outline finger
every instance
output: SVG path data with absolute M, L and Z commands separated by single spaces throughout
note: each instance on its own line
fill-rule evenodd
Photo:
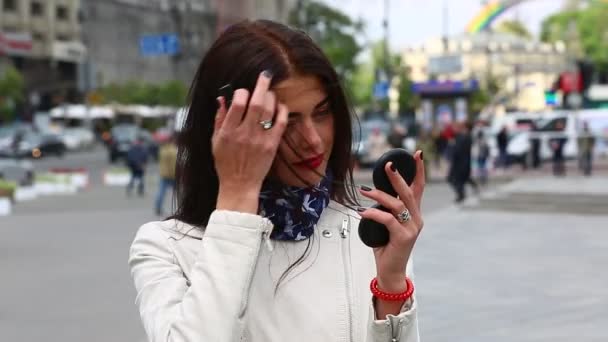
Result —
M 271 134 L 273 135 L 273 140 L 278 144 L 282 138 L 288 123 L 288 116 L 289 110 L 287 106 L 281 103 L 279 103 L 276 108 L 277 108 L 277 114 L 274 120 L 273 127 L 271 130 Z
M 214 125 L 214 132 L 216 132 L 221 128 L 224 121 L 227 113 L 226 109 L 225 98 L 223 97 L 219 97 L 217 98 L 218 106 L 218 111 L 217 109 Z
M 388 209 L 395 215 L 404 211 L 406 208 L 404 204 L 401 200 L 390 195 L 382 191 L 376 189 L 372 189 L 368 191 L 361 187 L 360 191 L 362 195 L 373 200 L 377 202 L 382 206 Z
M 273 91 L 269 91 L 266 93 L 265 100 L 264 109 L 260 116 L 258 120 L 261 121 L 271 120 L 272 121 L 277 108 L 276 100 L 276 96 Z
M 222 128 L 235 128 L 239 126 L 243 120 L 243 116 L 245 112 L 249 98 L 249 91 L 246 89 L 237 89 L 234 93 L 232 104 L 228 110 L 225 120 L 225 124 L 222 125 Z
M 271 73 L 268 71 L 263 71 L 259 76 L 254 90 L 250 100 L 246 115 L 244 119 L 244 124 L 252 128 L 254 124 L 259 126 L 259 120 L 265 111 L 266 95 L 269 89 L 271 83 L 272 77 Z
M 419 205 L 416 201 L 414 197 L 413 192 L 407 184 L 403 178 L 395 168 L 394 172 L 392 168 L 393 164 L 392 162 L 388 162 L 385 166 L 385 171 L 393 187 L 397 193 L 401 202 L 414 214 L 418 211 Z
M 368 209 L 360 213 L 361 217 L 377 222 L 387 227 L 391 235 L 398 234 L 400 229 L 403 229 L 402 225 L 398 222 L 395 216 L 390 213 L 374 208 L 368 208 Z
M 411 187 L 412 190 L 417 203 L 421 204 L 422 199 L 426 182 L 426 176 L 424 163 L 423 156 L 423 151 L 417 151 L 414 156 L 416 163 L 416 175 Z

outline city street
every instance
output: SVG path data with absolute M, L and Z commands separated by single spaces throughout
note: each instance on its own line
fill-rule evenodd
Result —
M 148 181 L 149 189 L 145 198 L 126 198 L 123 187 L 103 187 L 101 179 L 103 171 L 109 168 L 104 149 L 98 149 L 93 152 L 82 152 L 61 159 L 53 158 L 34 162 L 38 172 L 54 167 L 87 167 L 91 173 L 91 189 L 74 195 L 41 197 L 29 202 L 17 203 L 11 216 L 0 218 L 0 267 L 4 275 L 0 288 L 0 327 L 5 341 L 144 341 L 145 337 L 134 302 L 135 294 L 127 266 L 128 249 L 136 231 L 141 224 L 154 219 L 152 204 L 155 191 L 156 170 L 151 166 Z M 427 190 L 424 204 L 427 215 L 450 205 L 453 195 L 445 184 L 431 184 Z M 357 179 L 360 183 L 371 184 L 371 179 Z
M 402 326 L 408 317 L 379 323 L 396 335 L 377 342 L 561 342 L 608 342 L 608 251 L 608 7 L 608 0 L 500 0 L 418 1 L 305 0 L 0 0 L 0 338 L 0 342 L 146 342 L 128 262 L 131 243 L 141 225 L 170 217 L 176 211 L 171 189 L 165 196 L 163 210 L 156 208 L 156 193 L 172 186 L 177 164 L 185 157 L 202 157 L 185 171 L 188 187 L 194 187 L 194 203 L 205 202 L 196 181 L 211 177 L 214 163 L 231 189 L 248 193 L 238 174 L 262 164 L 270 146 L 279 146 L 285 166 L 272 169 L 283 182 L 302 177 L 287 171 L 325 168 L 326 151 L 351 148 L 332 157 L 353 158 L 355 185 L 373 187 L 373 164 L 382 164 L 391 149 L 419 150 L 427 169 L 422 211 L 424 226 L 421 235 L 405 234 L 402 242 L 413 247 L 415 293 L 420 339 Z M 325 299 L 313 309 L 334 311 L 351 324 L 338 324 L 326 314 L 311 315 L 289 294 L 283 303 L 268 301 L 254 291 L 256 300 L 299 313 L 296 320 L 283 316 L 274 323 L 285 329 L 246 329 L 248 342 L 292 341 L 291 322 L 310 333 L 309 342 L 332 342 L 342 335 L 341 342 L 364 342 L 357 329 L 359 302 L 348 303 L 346 312 Z M 320 201 L 305 197 L 305 216 L 283 198 L 262 203 L 267 216 L 285 220 L 283 235 L 297 238 Z M 329 278 L 325 272 L 302 287 L 322 294 L 332 287 L 353 297 L 359 281 Z M 391 290 L 392 278 L 403 278 L 402 269 L 384 261 L 378 276 L 380 289 Z M 360 243 L 358 231 L 319 234 L 322 241 Z M 145 193 L 126 191 L 132 174 L 140 179 L 143 172 Z M 339 258 L 344 265 L 362 269 L 360 259 L 346 250 Z M 220 337 L 221 327 L 205 318 L 200 330 Z M 262 306 L 249 302 L 248 317 L 266 317 Z M 376 203 L 361 197 L 358 206 L 369 207 Z M 218 274 L 232 275 L 229 262 Z M 201 313 L 184 307 L 186 317 Z M 181 273 L 189 277 L 188 268 L 180 262 Z M 421 226 L 415 218 L 406 228 Z
M 451 205 L 453 194 L 444 183 L 433 182 L 428 187 L 424 201 L 426 226 L 417 248 L 416 259 L 417 291 L 420 304 L 420 324 L 423 341 L 512 341 L 514 336 L 519 341 L 606 341 L 608 333 L 600 324 L 607 314 L 608 294 L 604 285 L 608 279 L 600 270 L 608 259 L 607 231 L 608 219 L 604 209 L 608 200 L 607 178 L 563 180 L 561 188 L 556 186 L 554 177 L 535 179 L 523 178 L 511 184 L 494 185 L 478 199 L 472 199 L 462 207 Z M 98 178 L 108 167 L 103 149 L 92 153 L 79 153 L 60 160 L 49 159 L 35 163 L 38 170 L 54 166 L 55 162 L 74 167 L 89 165 L 93 173 L 91 189 L 74 195 L 44 197 L 17 205 L 12 216 L 0 218 L 0 264 L 5 276 L 0 284 L 0 330 L 7 341 L 144 341 L 145 337 L 134 302 L 135 295 L 126 263 L 129 246 L 136 230 L 142 223 L 155 219 L 152 213 L 155 171 L 152 166 L 148 183 L 151 187 L 144 198 L 126 198 L 123 187 L 104 187 Z M 358 177 L 358 183 L 370 184 L 371 180 Z

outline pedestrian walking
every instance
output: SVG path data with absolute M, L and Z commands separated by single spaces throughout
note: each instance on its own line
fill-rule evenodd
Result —
M 155 211 L 156 215 L 161 216 L 163 215 L 163 204 L 166 193 L 169 189 L 173 190 L 175 185 L 175 172 L 177 157 L 177 147 L 175 143 L 175 139 L 172 135 L 167 142 L 162 145 L 159 151 L 159 188 L 155 203 Z
M 553 154 L 552 160 L 553 164 L 553 174 L 556 176 L 565 176 L 566 174 L 564 154 L 564 147 L 567 142 L 567 138 L 564 134 L 560 134 L 548 140 Z M 555 126 L 557 132 L 562 132 L 565 127 L 564 123 L 560 120 L 558 120 Z
M 478 172 L 478 176 L 479 180 L 482 185 L 486 185 L 488 181 L 488 172 L 487 161 L 490 155 L 490 149 L 483 131 L 479 131 L 475 141 L 476 157 L 475 159 Z
M 357 193 L 388 208 L 388 212 L 370 208 L 358 210 L 356 188 L 352 185 L 351 130 L 353 116 L 335 70 L 320 49 L 305 33 L 271 21 L 237 23 L 226 29 L 206 53 L 193 82 L 188 115 L 180 135 L 176 178 L 178 210 L 169 220 L 147 223 L 140 228 L 131 247 L 129 263 L 137 292 L 137 303 L 149 341 L 213 342 L 246 341 L 253 342 L 294 341 L 332 342 L 339 340 L 359 342 L 418 341 L 417 302 L 411 270 L 411 254 L 422 226 L 420 203 L 424 188 L 424 166 L 420 152 L 414 153 L 418 175 L 410 187 L 388 164 L 384 168 L 399 197 L 362 186 Z M 360 217 L 381 222 L 391 232 L 389 245 L 373 249 L 364 245 L 356 235 Z M 218 89 L 228 83 L 235 89 L 230 106 L 231 91 L 218 97 Z
M 510 162 L 508 159 L 507 149 L 508 145 L 508 132 L 506 127 L 503 127 L 497 135 L 496 140 L 499 153 L 496 167 L 501 167 L 506 170 L 509 166 Z
M 393 148 L 403 148 L 404 146 L 404 141 L 407 135 L 407 130 L 401 124 L 395 123 L 391 129 L 391 132 L 388 137 L 388 141 L 389 145 Z
M 585 176 L 590 176 L 592 172 L 593 156 L 595 144 L 595 136 L 591 133 L 587 122 L 584 122 L 582 131 L 579 136 L 578 140 L 579 156 L 579 163 L 581 170 Z
M 472 140 L 469 131 L 464 123 L 458 122 L 454 126 L 455 137 L 451 155 L 451 162 L 448 177 L 448 181 L 452 186 L 456 194 L 455 202 L 459 203 L 465 200 L 466 197 L 465 186 L 468 182 L 477 190 L 477 184 L 471 179 L 471 158 Z
M 416 144 L 416 149 L 422 151 L 425 158 L 423 158 L 425 170 L 425 176 L 427 181 L 429 181 L 431 176 L 431 171 L 430 162 L 434 160 L 436 155 L 435 146 L 431 133 L 425 130 L 422 130 Z
M 131 196 L 133 188 L 137 182 L 137 189 L 139 197 L 143 197 L 145 193 L 145 171 L 148 158 L 148 151 L 144 145 L 142 137 L 138 136 L 130 148 L 127 153 L 126 162 L 130 172 L 130 180 L 126 189 L 127 196 Z

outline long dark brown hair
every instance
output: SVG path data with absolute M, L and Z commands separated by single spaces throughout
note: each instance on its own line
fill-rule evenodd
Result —
M 177 209 L 172 218 L 204 229 L 216 205 L 219 183 L 215 168 L 211 142 L 217 105 L 218 89 L 228 83 L 235 89 L 244 88 L 253 92 L 259 74 L 266 69 L 274 74 L 271 87 L 293 76 L 314 76 L 321 82 L 328 97 L 331 111 L 334 117 L 334 143 L 328 165 L 334 177 L 331 195 L 332 199 L 345 205 L 356 205 L 357 201 L 353 186 L 351 149 L 353 140 L 351 127 L 354 117 L 337 74 L 330 62 L 319 47 L 303 32 L 272 21 L 260 20 L 242 22 L 228 28 L 214 43 L 204 57 L 194 77 L 189 94 L 188 114 L 178 140 L 178 154 L 176 170 L 176 189 Z

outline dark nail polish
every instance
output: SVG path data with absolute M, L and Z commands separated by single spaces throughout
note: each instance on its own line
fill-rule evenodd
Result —
M 420 159 L 423 160 L 424 160 L 423 153 L 423 151 L 421 151 L 420 155 Z
M 362 185 L 359 187 L 364 191 L 370 191 L 373 190 L 369 187 Z
M 367 210 L 367 208 L 362 207 L 358 207 L 357 210 L 359 212 L 363 212 Z
M 264 70 L 262 74 L 266 77 L 268 78 L 272 78 L 273 77 L 273 73 L 269 70 Z
M 390 169 L 394 172 L 396 172 L 397 171 L 395 166 L 393 165 L 395 164 L 391 164 L 390 167 Z

